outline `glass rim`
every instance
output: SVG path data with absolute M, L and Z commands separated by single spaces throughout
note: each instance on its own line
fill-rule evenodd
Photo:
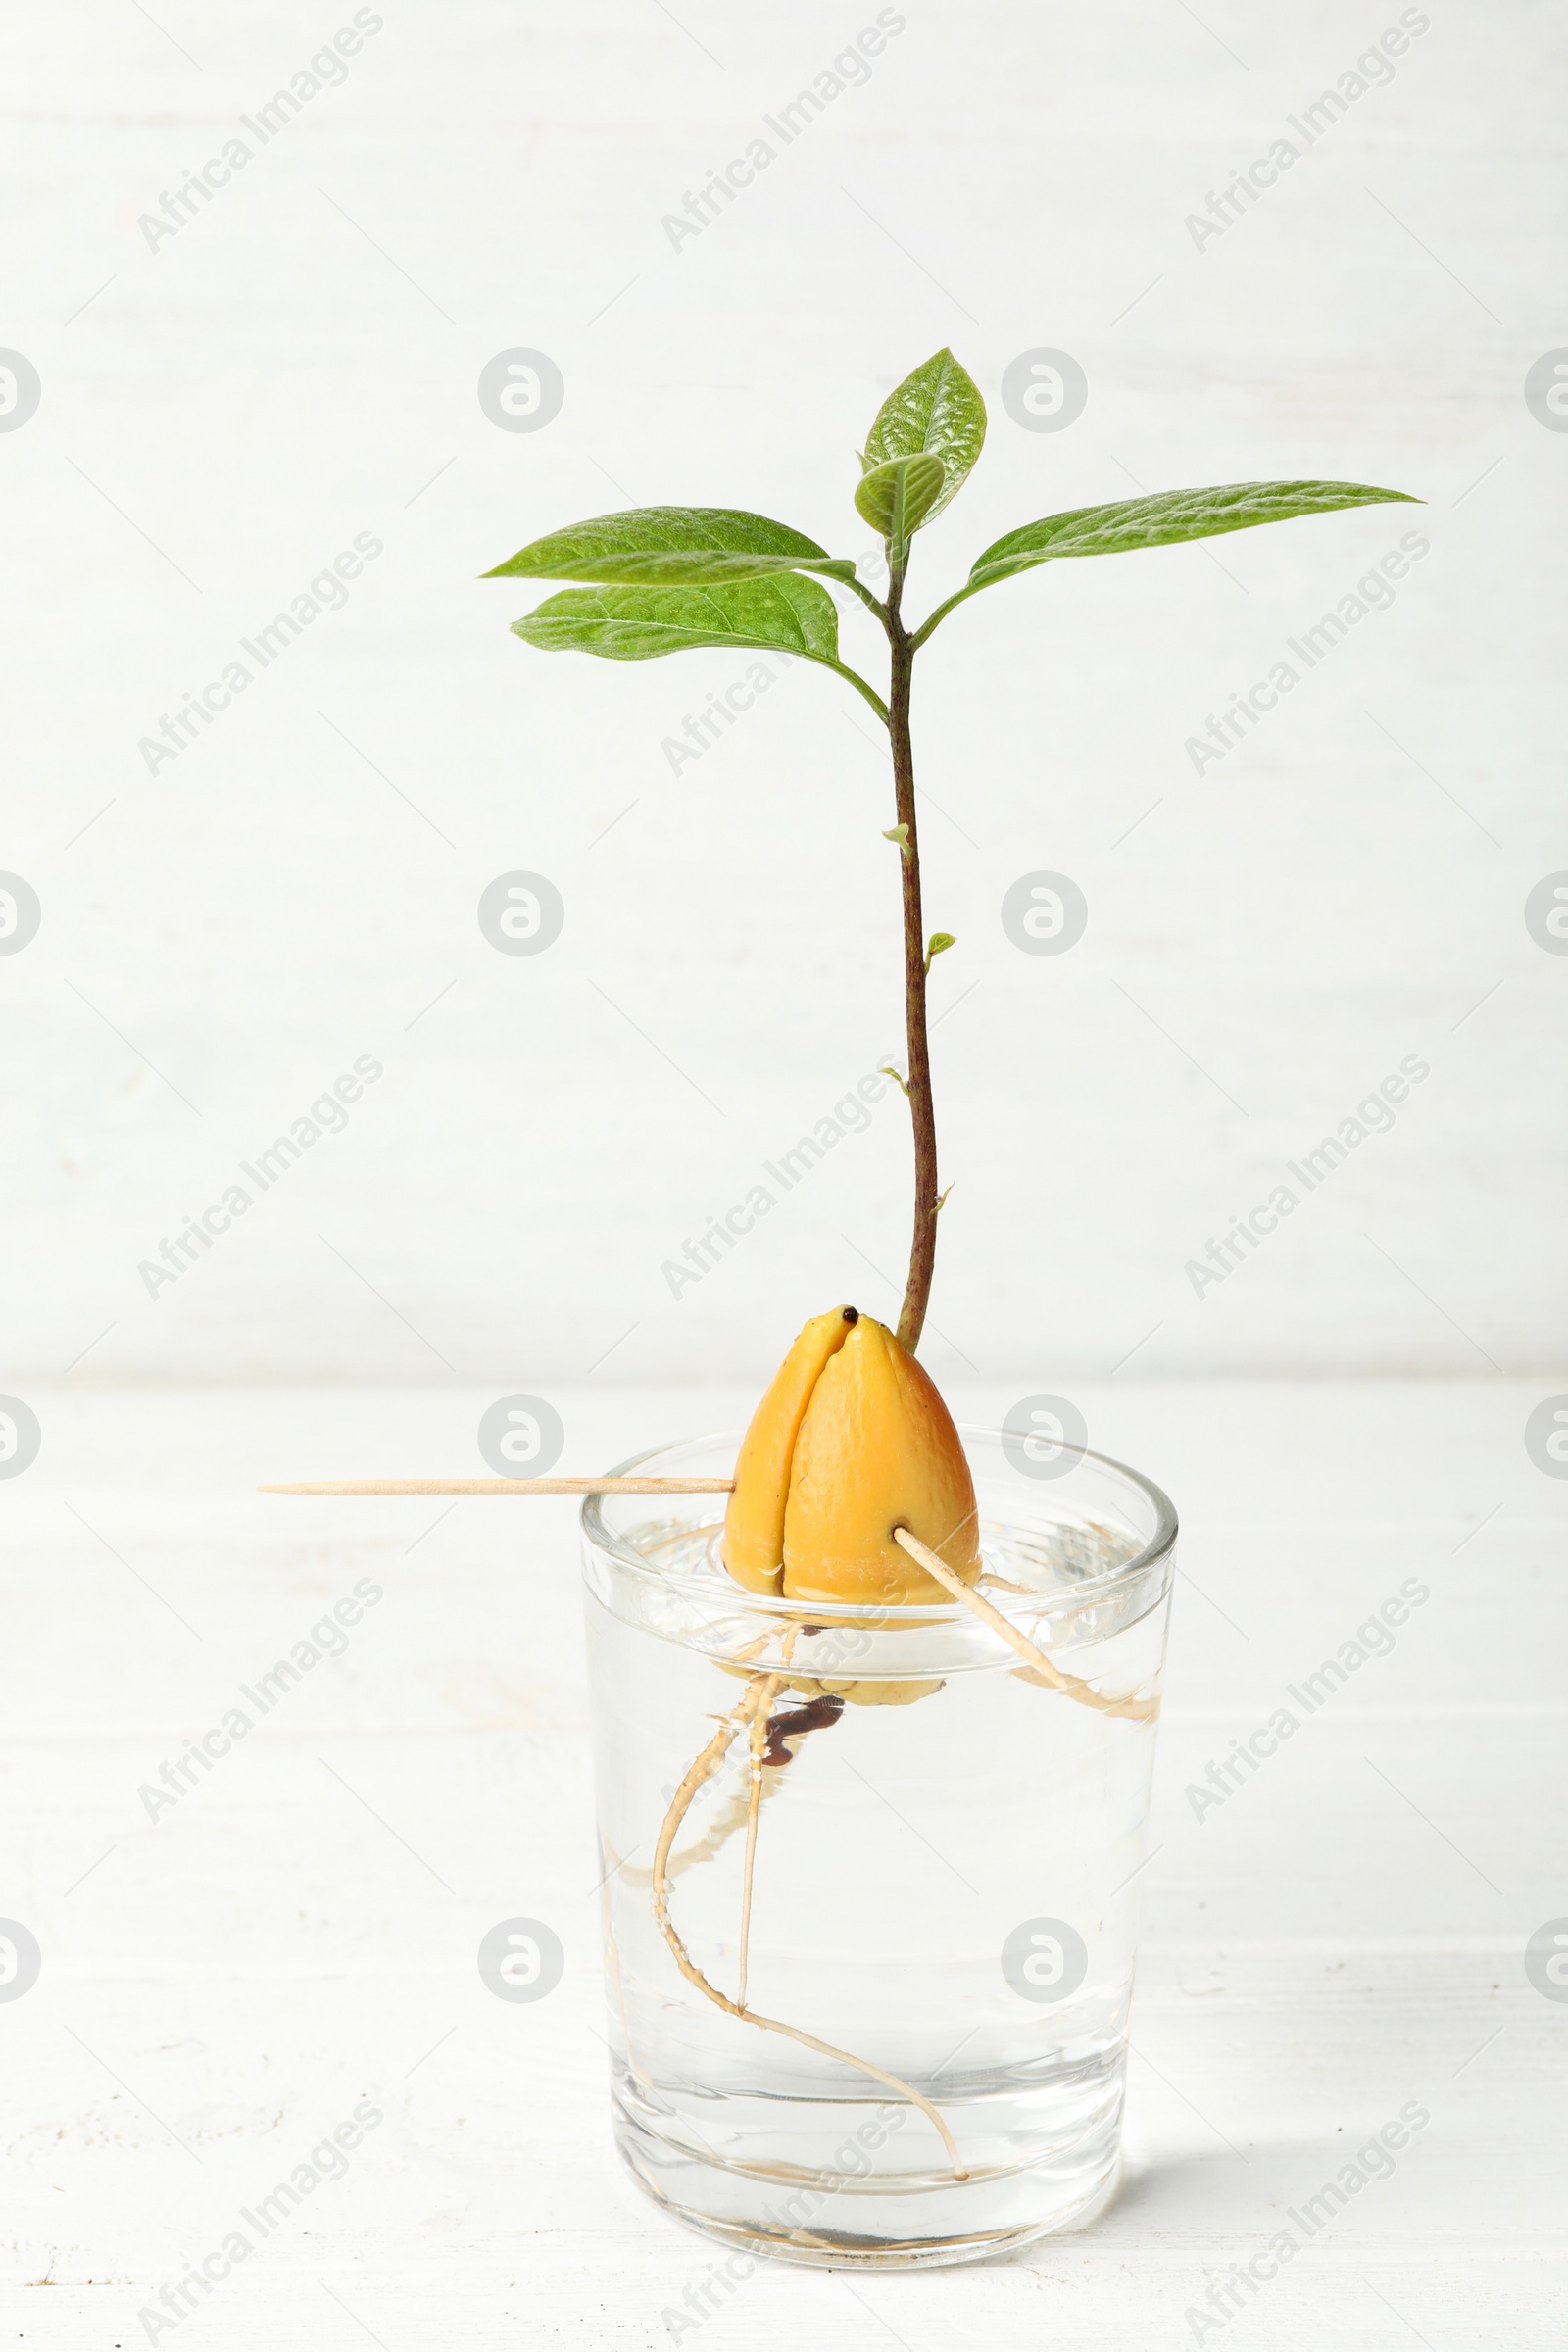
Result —
M 1094 1448 L 1056 1440 L 1060 1451 L 1112 1472 L 1138 1490 L 1153 1506 L 1156 1524 L 1149 1541 L 1130 1558 L 1098 1577 L 1088 1577 L 1061 1597 L 1076 1607 L 1110 1595 L 1166 1559 L 1177 1542 L 1179 1522 L 1175 1506 L 1159 1485 L 1132 1466 Z M 863 1622 L 870 1613 L 888 1629 L 968 1621 L 970 1614 L 960 1601 L 928 1604 L 808 1601 L 755 1592 L 736 1584 L 735 1605 L 766 1614 L 797 1617 L 808 1607 L 812 1622 L 831 1623 L 841 1619 Z M 712 1589 L 692 1575 L 654 1563 L 606 1527 L 602 1511 L 607 1495 L 592 1493 L 584 1497 L 579 1517 L 584 1540 L 618 1563 L 662 1585 L 711 1603 Z M 606 1475 L 619 1477 L 637 1475 L 662 1456 L 690 1447 L 737 1443 L 744 1433 L 717 1431 L 662 1443 L 617 1462 Z M 1043 1602 L 1058 1597 L 1037 1594 L 1027 1596 L 997 1595 L 992 1602 L 1006 1617 L 1038 1613 Z M 1004 1431 L 958 1421 L 958 1436 L 1004 1444 Z M 692 1495 L 693 1502 L 710 1498 Z

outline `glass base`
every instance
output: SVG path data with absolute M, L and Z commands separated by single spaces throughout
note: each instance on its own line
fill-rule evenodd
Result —
M 618 2095 L 612 2112 L 616 2147 L 633 2178 L 673 2219 L 735 2252 L 818 2268 L 917 2269 L 964 2264 L 1010 2254 L 1042 2237 L 1087 2229 L 1108 2209 L 1120 2186 L 1119 2103 L 1072 2145 L 1049 2159 L 957 2181 L 945 2173 L 847 2180 L 842 2174 L 809 2173 L 805 2167 L 745 2168 L 694 2152 L 656 2129 L 646 2108 L 639 2112 Z M 721 2266 L 725 2291 L 750 2273 Z

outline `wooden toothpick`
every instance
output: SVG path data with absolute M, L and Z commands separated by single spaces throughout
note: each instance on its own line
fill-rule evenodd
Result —
M 258 1487 L 258 1493 L 346 1496 L 398 1495 L 660 1494 L 727 1494 L 733 1491 L 734 1480 L 606 1476 L 475 1481 L 471 1480 L 383 1480 L 300 1483 Z

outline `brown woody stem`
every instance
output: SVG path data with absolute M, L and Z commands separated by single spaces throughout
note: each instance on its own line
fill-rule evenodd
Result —
M 899 615 L 904 564 L 893 564 L 885 618 L 891 651 L 889 716 L 898 824 L 905 829 L 901 857 L 908 1097 L 912 1120 L 914 1152 L 914 1209 L 908 1274 L 898 1329 L 900 1343 L 913 1352 L 921 1337 L 933 1276 L 939 1200 L 936 1133 L 927 1036 L 925 953 L 910 716 L 913 644 Z

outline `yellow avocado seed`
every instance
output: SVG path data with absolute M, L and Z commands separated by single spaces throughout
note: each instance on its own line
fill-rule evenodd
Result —
M 934 1383 L 889 1329 L 851 1307 L 839 1307 L 808 1321 L 756 1410 L 737 1458 L 735 1488 L 726 1512 L 722 1551 L 729 1573 L 748 1590 L 798 1600 L 875 1605 L 949 1604 L 952 1596 L 893 1540 L 900 1527 L 919 1539 L 968 1584 L 979 1576 L 978 1518 L 972 1480 L 957 1432 Z

